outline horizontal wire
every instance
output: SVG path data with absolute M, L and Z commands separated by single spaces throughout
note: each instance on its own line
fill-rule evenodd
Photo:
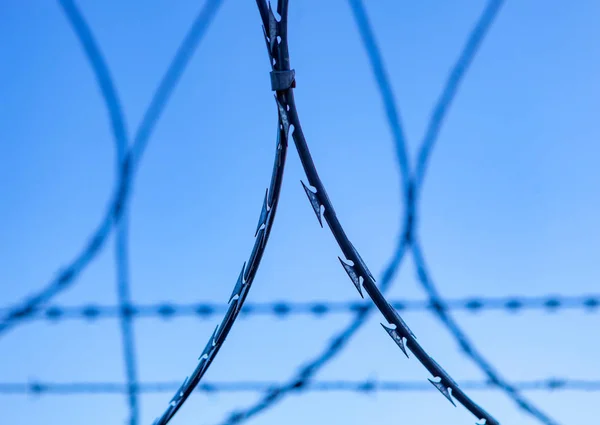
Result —
M 21 395 L 25 394 L 40 395 L 114 394 L 125 394 L 128 390 L 127 383 L 111 382 L 54 382 L 32 381 L 27 383 L 0 383 L 0 395 Z M 359 380 L 355 381 L 343 380 L 309 382 L 299 390 L 303 392 L 375 392 L 438 391 L 428 381 L 421 381 Z M 519 390 L 530 391 L 588 391 L 593 392 L 600 391 L 600 379 L 545 378 L 536 380 L 525 380 L 514 382 L 513 386 Z M 264 392 L 281 384 L 275 381 L 202 382 L 196 387 L 196 391 L 207 393 L 255 392 Z M 161 381 L 163 382 L 145 382 L 137 384 L 136 390 L 140 393 L 154 393 L 171 392 L 178 389 L 182 383 L 178 382 Z M 468 380 L 459 382 L 461 388 L 472 390 L 498 390 L 492 382 L 484 380 Z
M 510 313 L 515 313 L 526 310 L 542 310 L 548 312 L 556 312 L 564 310 L 586 310 L 591 312 L 600 310 L 600 294 L 568 296 L 554 295 L 527 297 L 523 296 L 493 297 L 474 297 L 451 299 L 445 302 L 445 308 L 452 310 L 462 310 L 471 313 L 494 310 Z M 360 312 L 369 308 L 369 303 L 352 301 L 330 302 L 319 301 L 307 302 L 297 302 L 280 301 L 264 303 L 247 303 L 241 310 L 242 316 L 274 316 L 282 318 L 293 315 L 309 315 L 317 317 L 333 314 Z M 174 303 L 162 302 L 153 304 L 136 304 L 125 307 L 124 315 L 140 318 L 152 318 L 169 319 L 175 317 L 186 317 L 195 316 L 206 318 L 225 313 L 227 306 L 222 303 Z M 67 320 L 94 320 L 120 317 L 121 309 L 117 306 L 91 304 L 79 306 L 51 306 L 31 312 L 26 320 L 48 320 L 52 321 Z M 394 300 L 390 302 L 395 309 L 402 311 L 421 311 L 439 308 L 424 300 Z

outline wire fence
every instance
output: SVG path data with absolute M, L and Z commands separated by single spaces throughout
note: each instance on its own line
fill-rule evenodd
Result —
M 499 423 L 460 390 L 501 390 L 522 409 L 544 425 L 559 424 L 522 395 L 521 391 L 600 391 L 600 381 L 550 377 L 537 380 L 509 382 L 480 354 L 449 313 L 456 311 L 477 313 L 494 310 L 512 314 L 533 310 L 555 313 L 571 310 L 598 312 L 600 294 L 495 297 L 443 298 L 431 278 L 418 237 L 417 204 L 431 154 L 448 111 L 468 70 L 504 3 L 500 0 L 490 0 L 468 38 L 434 107 L 413 168 L 406 150 L 406 142 L 399 111 L 380 50 L 362 0 L 348 0 L 383 102 L 387 120 L 395 143 L 397 160 L 400 167 L 400 185 L 406 206 L 396 248 L 377 285 L 339 223 L 312 161 L 302 132 L 293 98 L 294 72 L 290 67 L 287 43 L 287 0 L 277 1 L 277 16 L 264 0 L 257 0 L 272 68 L 271 80 L 278 110 L 278 140 L 271 183 L 266 193 L 250 257 L 244 265 L 227 306 L 215 302 L 135 304 L 129 293 L 127 206 L 136 171 L 153 130 L 190 59 L 222 4 L 223 0 L 207 0 L 177 51 L 146 110 L 142 122 L 130 141 L 119 99 L 109 68 L 89 26 L 73 0 L 58 0 L 59 4 L 81 45 L 101 90 L 110 119 L 116 148 L 117 184 L 104 216 L 80 253 L 45 286 L 22 302 L 1 310 L 0 337 L 20 325 L 41 320 L 49 321 L 119 319 L 122 343 L 127 382 L 52 382 L 0 383 L 0 394 L 61 395 L 86 394 L 127 394 L 131 425 L 139 425 L 139 393 L 176 392 L 164 413 L 154 424 L 167 424 L 194 390 L 209 393 L 238 392 L 263 392 L 263 396 L 255 405 L 229 413 L 223 424 L 240 423 L 270 408 L 290 393 L 340 391 L 362 393 L 385 391 L 440 391 L 454 404 L 453 397 L 489 425 Z M 289 135 L 293 138 L 308 178 L 304 189 L 321 225 L 325 219 L 345 256 L 339 260 L 361 295 L 366 291 L 375 303 L 344 301 L 244 303 L 268 240 L 269 231 L 275 216 Z M 297 372 L 288 382 L 200 382 L 238 316 L 273 316 L 281 319 L 301 315 L 323 317 L 334 314 L 351 314 L 355 317 L 350 325 L 332 337 L 329 347 L 298 368 Z M 216 315 L 226 315 L 211 337 L 194 372 L 183 382 L 138 382 L 135 342 L 132 326 L 133 319 L 151 318 L 165 320 L 180 317 L 211 318 Z M 315 381 L 314 375 L 340 353 L 376 308 L 380 310 L 393 328 L 383 327 L 404 352 L 409 348 L 438 381 L 425 382 L 372 380 L 356 381 Z M 460 382 L 460 388 L 420 346 L 397 313 L 406 311 L 431 312 L 447 329 L 463 352 L 486 376 L 488 380 Z M 53 298 L 75 284 L 80 274 L 100 252 L 112 231 L 116 234 L 115 250 L 118 305 L 63 306 L 50 304 Z M 427 300 L 386 300 L 383 296 L 390 287 L 404 259 L 412 255 L 420 284 L 427 293 Z

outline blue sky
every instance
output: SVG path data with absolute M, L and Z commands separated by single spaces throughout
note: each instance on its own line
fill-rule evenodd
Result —
M 447 297 L 563 294 L 574 295 L 597 292 L 600 195 L 598 111 L 600 107 L 598 2 L 506 2 L 485 40 L 453 104 L 433 152 L 419 206 L 419 234 L 429 268 L 440 292 Z M 277 116 L 269 83 L 269 66 L 254 1 L 224 0 L 205 38 L 193 56 L 156 127 L 136 173 L 130 206 L 130 275 L 134 302 L 226 302 L 252 244 L 255 227 L 271 172 Z M 42 287 L 76 256 L 101 220 L 115 184 L 115 146 L 106 109 L 91 68 L 58 2 L 7 1 L 0 5 L 0 86 L 1 227 L 0 308 L 19 302 Z M 346 231 L 377 278 L 389 260 L 400 228 L 403 207 L 394 145 L 370 66 L 347 1 L 291 1 L 289 29 L 291 62 L 297 73 L 296 96 L 303 127 L 319 171 Z M 435 101 L 470 31 L 486 4 L 482 1 L 409 3 L 381 0 L 366 3 L 395 93 L 413 161 Z M 452 313 L 479 349 L 509 381 L 556 377 L 599 379 L 598 314 L 567 310 L 553 315 L 541 311 Z M 130 135 L 134 133 L 160 79 L 202 5 L 202 1 L 95 2 L 77 2 L 106 58 L 120 97 Z M 268 248 L 247 302 L 332 300 L 358 300 L 358 295 L 337 261 L 339 250 L 327 229 L 320 229 L 299 182 L 304 177 L 295 151 L 291 145 L 279 209 Z M 30 322 L 10 331 L 0 339 L 0 381 L 122 382 L 125 374 L 117 319 L 96 321 Z M 318 320 L 305 315 L 281 320 L 268 317 L 240 318 L 206 376 L 207 381 L 288 380 L 301 364 L 321 351 L 331 336 L 349 323 L 350 315 L 330 315 Z M 367 424 L 392 420 L 413 425 L 473 423 L 473 419 L 463 407 L 454 408 L 436 392 L 403 393 L 310 393 L 291 396 L 248 424 Z M 140 379 L 146 381 L 180 381 L 189 374 L 220 317 L 208 318 L 139 319 L 135 327 Z M 128 413 L 124 395 L 0 395 L 0 409 L 8 424 L 125 424 Z M 413 359 L 407 361 L 379 327 L 380 315 L 374 314 L 344 351 L 316 376 L 324 380 L 426 380 L 427 372 Z M 59 305 L 116 304 L 114 234 L 72 287 L 52 300 Z M 408 312 L 403 316 L 431 355 L 458 380 L 482 379 L 482 373 L 462 355 L 444 327 L 427 312 Z M 176 424 L 217 424 L 234 408 L 252 405 L 259 393 L 193 395 L 171 423 Z M 526 392 L 531 401 L 562 424 L 589 421 L 598 400 L 597 392 Z M 472 397 L 505 424 L 536 424 L 499 391 L 471 391 Z M 389 298 L 424 299 L 413 265 L 408 258 L 389 292 Z M 141 423 L 150 424 L 168 403 L 171 393 L 141 396 Z

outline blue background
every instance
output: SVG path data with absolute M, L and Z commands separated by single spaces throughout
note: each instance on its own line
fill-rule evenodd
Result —
M 573 295 L 598 291 L 600 231 L 599 112 L 600 108 L 600 2 L 554 2 L 506 2 L 463 83 L 434 150 L 419 207 L 419 235 L 434 279 L 444 297 L 564 294 Z M 248 252 L 270 175 L 275 143 L 276 111 L 269 85 L 269 67 L 255 2 L 228 0 L 222 5 L 159 121 L 136 174 L 130 205 L 130 272 L 134 302 L 226 302 Z M 0 256 L 0 305 L 10 306 L 41 287 L 78 253 L 104 213 L 115 183 L 115 147 L 105 105 L 81 46 L 57 2 L 4 0 L 0 6 Z M 318 169 L 350 238 L 377 278 L 391 255 L 401 224 L 403 205 L 394 145 L 363 45 L 347 1 L 291 1 L 289 29 L 291 61 L 297 75 L 296 96 L 302 123 Z M 410 2 L 382 0 L 366 4 L 393 84 L 412 158 L 416 153 L 434 103 L 470 31 L 486 4 L 480 0 Z M 567 310 L 554 315 L 542 311 L 453 313 L 477 346 L 509 380 L 541 379 L 551 376 L 600 379 L 599 315 Z M 119 94 L 130 134 L 134 133 L 162 75 L 201 6 L 202 1 L 82 1 L 78 2 L 107 60 Z M 336 259 L 339 251 L 327 229 L 320 229 L 299 182 L 304 176 L 295 150 L 291 144 L 279 210 L 268 248 L 247 301 L 358 300 L 358 295 Z M 125 374 L 117 319 L 97 321 L 31 322 L 12 330 L 0 340 L 0 381 L 122 382 Z M 320 320 L 306 315 L 282 320 L 264 316 L 239 319 L 206 377 L 208 381 L 283 380 L 326 345 L 327 339 L 351 320 L 349 315 L 330 315 Z M 463 407 L 454 408 L 436 392 L 400 393 L 310 393 L 291 396 L 248 424 L 363 424 L 393 422 L 420 425 L 473 423 L 473 419 Z M 141 381 L 180 381 L 189 374 L 220 317 L 136 320 L 135 330 Z M 1 395 L 2 424 L 124 424 L 128 418 L 124 395 L 31 396 Z M 379 327 L 380 316 L 375 313 L 344 351 L 316 377 L 329 380 L 425 380 L 429 374 L 413 359 L 407 361 Z M 114 235 L 72 288 L 52 300 L 58 305 L 116 304 Z M 408 312 L 402 315 L 426 348 L 457 380 L 483 379 L 482 374 L 462 355 L 442 325 L 428 312 Z M 563 424 L 590 423 L 597 413 L 598 393 L 564 392 L 527 392 L 532 401 Z M 176 424 L 217 424 L 233 407 L 251 405 L 258 393 L 193 395 L 171 423 Z M 499 391 L 470 391 L 472 397 L 505 424 L 536 424 Z M 423 299 L 411 260 L 405 261 L 388 297 Z M 168 403 L 171 393 L 141 396 L 141 421 L 149 425 Z

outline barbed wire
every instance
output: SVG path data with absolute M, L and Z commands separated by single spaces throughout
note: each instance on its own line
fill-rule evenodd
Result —
M 119 181 L 128 181 L 127 153 L 129 148 L 129 137 L 120 100 L 106 61 L 90 28 L 85 19 L 74 2 L 70 0 L 60 0 L 63 11 L 83 49 L 102 93 L 110 119 L 116 150 L 116 169 Z M 120 220 L 115 225 L 116 229 L 115 246 L 115 261 L 117 273 L 117 297 L 119 301 L 121 312 L 131 301 L 129 278 L 129 230 L 129 220 L 126 202 L 122 207 Z M 128 387 L 127 395 L 129 403 L 130 425 L 137 425 L 139 416 L 138 395 L 135 386 L 137 380 L 137 364 L 135 352 L 135 340 L 132 319 L 129 315 L 119 314 L 123 347 L 123 355 Z
M 350 240 L 337 216 L 332 202 L 319 175 L 303 132 L 291 85 L 279 88 L 285 95 L 283 102 L 278 104 L 280 119 L 290 129 L 308 184 L 302 183 L 304 190 L 321 226 L 323 217 L 344 256 L 338 259 L 362 298 L 364 290 L 369 296 L 379 312 L 383 315 L 387 325 L 381 325 L 408 358 L 408 349 L 433 377 L 429 381 L 453 404 L 455 399 L 479 420 L 491 425 L 499 425 L 498 421 L 484 409 L 476 403 L 463 391 L 443 368 L 434 360 L 420 344 L 413 333 L 397 312 L 388 302 L 375 283 L 374 277 Z M 277 11 L 280 17 L 276 18 L 265 0 L 257 0 L 263 23 L 263 27 L 268 34 L 271 45 L 276 44 L 284 46 L 285 54 L 277 57 L 277 63 L 284 62 L 282 77 L 292 76 L 284 79 L 293 81 L 293 72 L 290 68 L 287 47 L 287 22 L 288 0 L 278 0 Z M 277 389 L 267 393 L 265 398 L 257 403 L 257 409 L 262 410 L 264 405 L 272 398 L 277 399 L 281 390 Z M 229 418 L 228 423 L 238 423 L 243 418 L 248 418 L 258 410 L 252 409 Z M 352 5 L 362 5 L 361 1 L 354 1 Z
M 225 313 L 228 308 L 221 303 L 176 303 L 162 302 L 151 304 L 133 304 L 122 307 L 106 305 L 52 306 L 34 311 L 28 317 L 29 321 L 44 320 L 54 322 L 66 320 L 78 320 L 93 321 L 118 318 L 122 314 L 139 319 L 156 318 L 166 320 L 181 317 L 197 317 L 205 319 Z M 441 308 L 451 311 L 462 311 L 472 314 L 493 311 L 498 311 L 508 314 L 515 314 L 535 310 L 550 313 L 557 313 L 569 310 L 575 310 L 592 313 L 600 311 L 600 294 L 568 296 L 562 295 L 490 297 L 471 297 L 446 300 Z M 240 316 L 272 316 L 282 319 L 300 315 L 308 315 L 317 318 L 335 314 L 361 313 L 371 308 L 369 303 L 356 301 L 342 301 L 338 302 L 322 301 L 300 302 L 279 301 L 260 303 L 246 302 L 240 312 Z M 441 307 L 426 300 L 397 299 L 388 301 L 397 311 L 431 311 Z
M 239 315 L 250 290 L 266 248 L 274 221 L 281 191 L 288 147 L 289 125 L 285 113 L 280 109 L 277 122 L 277 139 L 270 184 L 266 191 L 255 233 L 255 241 L 248 260 L 243 265 L 228 302 L 228 307 L 224 317 L 209 339 L 203 351 L 198 359 L 198 363 L 191 375 L 185 379 L 169 402 L 162 414 L 154 420 L 153 425 L 167 425 L 199 383 L 215 358 Z M 280 59 L 286 55 L 287 46 L 275 42 L 272 38 L 265 37 L 271 60 L 272 76 L 283 73 L 287 69 L 285 62 Z M 285 102 L 287 94 L 280 90 L 276 90 L 275 100 L 278 106 Z M 287 82 L 293 86 L 293 79 Z M 273 83 L 277 78 L 271 78 Z
M 393 309 L 388 309 L 382 294 L 385 294 L 400 266 L 406 252 L 412 246 L 416 214 L 416 198 L 423 182 L 427 162 L 439 134 L 439 130 L 461 82 L 483 39 L 501 6 L 502 1 L 490 1 L 470 35 L 449 77 L 437 102 L 418 154 L 417 170 L 413 179 L 408 160 L 406 141 L 395 99 L 378 44 L 373 33 L 365 8 L 361 0 L 348 0 L 369 59 L 385 109 L 386 115 L 395 145 L 405 203 L 405 214 L 402 223 L 403 227 L 394 253 L 384 272 L 379 289 L 375 286 L 373 277 L 341 228 L 310 158 L 306 161 L 312 170 L 308 170 L 303 161 L 311 186 L 316 188 L 316 192 L 305 190 L 321 223 L 321 208 L 325 204 L 325 214 L 329 210 L 334 225 L 328 220 L 330 227 L 344 254 L 352 263 L 351 269 L 342 263 L 362 296 L 361 287 L 370 286 L 369 296 L 375 294 L 379 301 L 374 300 L 380 311 L 386 310 L 386 319 L 395 325 L 395 330 L 386 329 L 404 352 L 405 339 L 411 340 L 411 346 L 417 348 L 419 360 L 437 377 L 441 376 L 442 382 L 431 382 L 452 402 L 447 388 L 453 386 L 453 381 L 443 369 L 425 353 L 413 338 L 412 334 Z M 293 390 L 304 386 L 314 374 L 338 354 L 363 324 L 372 310 L 360 311 L 349 326 L 332 338 L 327 348 L 317 357 L 301 367 L 296 375 L 284 385 L 271 390 L 254 405 L 241 411 L 232 411 L 221 425 L 239 423 L 269 408 Z M 486 417 L 488 424 L 497 422 L 490 415 L 470 400 L 457 388 L 453 388 L 453 393 L 466 408 L 480 418 Z M 404 330 L 403 336 L 398 334 L 399 328 Z M 298 138 L 303 139 L 301 132 Z
M 33 395 L 37 396 L 52 395 L 60 396 L 69 395 L 96 394 L 126 394 L 128 390 L 128 384 L 115 382 L 53 382 L 33 380 L 25 383 L 18 383 L 0 382 L 0 395 Z M 370 379 L 361 381 L 341 380 L 314 381 L 301 388 L 301 392 L 352 392 L 359 393 L 421 391 L 426 392 L 435 391 L 434 387 L 423 381 L 395 381 Z M 546 379 L 515 381 L 512 385 L 520 390 L 527 391 L 579 391 L 596 392 L 600 391 L 600 379 L 580 379 L 551 377 Z M 196 387 L 195 392 L 209 393 L 256 392 L 264 392 L 282 384 L 280 382 L 262 381 L 249 381 L 211 382 L 202 382 Z M 180 383 L 171 381 L 137 383 L 136 391 L 140 393 L 158 393 L 171 392 L 179 388 Z M 458 382 L 461 387 L 471 390 L 496 390 L 496 386 L 493 382 L 484 380 L 467 380 Z
M 133 304 L 128 293 L 127 260 L 127 220 L 126 207 L 134 172 L 154 126 L 190 57 L 222 2 L 208 0 L 177 53 L 154 95 L 129 151 L 124 119 L 112 78 L 88 27 L 71 0 L 59 0 L 84 47 L 107 105 L 118 153 L 118 176 L 115 192 L 105 216 L 82 252 L 48 285 L 22 303 L 1 311 L 4 315 L 0 324 L 0 336 L 17 324 L 35 320 L 47 320 L 120 318 L 127 377 L 127 383 L 54 382 L 0 383 L 0 394 L 44 394 L 123 393 L 129 396 L 130 425 L 136 425 L 138 416 L 137 395 L 141 392 L 177 391 L 164 414 L 156 423 L 166 424 L 195 388 L 204 392 L 258 391 L 267 393 L 259 403 L 245 411 L 231 414 L 227 423 L 240 422 L 271 406 L 286 394 L 296 391 L 427 391 L 435 389 L 426 382 L 368 380 L 364 381 L 310 381 L 313 375 L 340 351 L 373 311 L 372 305 L 362 302 L 280 302 L 248 304 L 241 307 L 264 247 L 276 205 L 272 194 L 280 189 L 275 182 L 278 164 L 277 154 L 270 189 L 265 198 L 257 232 L 258 237 L 247 267 L 243 267 L 228 307 L 210 303 L 183 304 L 179 303 Z M 513 312 L 535 309 L 551 312 L 573 309 L 595 311 L 600 304 L 600 295 L 564 296 L 442 299 L 430 278 L 419 243 L 415 236 L 416 202 L 425 174 L 427 163 L 444 119 L 462 78 L 501 6 L 503 0 L 490 0 L 451 74 L 433 113 L 420 149 L 415 174 L 411 174 L 399 115 L 383 63 L 361 0 L 349 0 L 379 86 L 396 146 L 406 206 L 402 229 L 394 255 L 384 273 L 379 291 L 366 267 L 345 235 L 316 173 L 300 128 L 291 90 L 294 79 L 289 67 L 285 23 L 288 1 L 278 2 L 278 12 L 282 19 L 278 22 L 264 0 L 257 0 L 273 66 L 271 79 L 278 106 L 280 131 L 279 136 L 286 144 L 290 126 L 312 188 L 303 186 L 320 222 L 325 217 L 350 264 L 340 260 L 359 291 L 366 289 L 389 322 L 396 325 L 395 330 L 385 329 L 404 352 L 405 343 L 440 381 L 431 383 L 451 401 L 447 388 L 455 390 L 452 395 L 479 417 L 488 419 L 487 424 L 498 424 L 495 420 L 456 389 L 454 381 L 412 340 L 410 331 L 393 311 L 433 311 L 451 332 L 461 348 L 488 376 L 488 381 L 464 381 L 460 388 L 478 390 L 499 388 L 544 424 L 557 425 L 554 421 L 538 410 L 516 391 L 543 390 L 600 390 L 600 380 L 582 380 L 559 378 L 506 383 L 473 347 L 463 332 L 447 313 L 453 309 L 473 313 L 489 310 Z M 332 339 L 325 352 L 302 368 L 296 378 L 286 383 L 261 381 L 247 382 L 199 382 L 226 336 L 237 315 L 271 315 L 282 318 L 292 315 L 309 314 L 318 317 L 331 313 L 356 313 L 353 323 Z M 210 317 L 222 313 L 227 314 L 213 334 L 192 377 L 183 382 L 137 382 L 131 322 L 134 318 L 151 317 L 165 319 L 180 316 Z M 117 229 L 116 251 L 119 297 L 119 306 L 51 306 L 43 308 L 53 297 L 73 284 L 81 272 L 100 251 L 113 227 Z M 429 296 L 427 301 L 399 300 L 387 303 L 381 294 L 388 289 L 404 257 L 409 250 L 413 253 L 420 281 Z M 286 41 L 273 41 L 278 35 Z
M 430 153 L 436 142 L 447 111 L 455 97 L 462 79 L 473 60 L 474 56 L 504 3 L 503 0 L 489 0 L 480 18 L 471 33 L 466 44 L 450 74 L 433 112 L 418 154 L 414 178 L 415 190 L 413 202 L 419 197 L 420 189 L 430 157 Z M 410 242 L 410 248 L 417 271 L 418 280 L 426 292 L 431 303 L 437 306 L 434 313 L 451 334 L 466 356 L 473 360 L 479 369 L 521 408 L 542 423 L 548 425 L 559 425 L 556 421 L 543 412 L 519 393 L 517 389 L 510 385 L 481 353 L 476 350 L 473 344 L 467 337 L 465 333 L 443 307 L 444 301 L 432 279 L 425 262 L 421 247 L 415 231 Z M 354 11 L 361 17 L 360 22 L 368 24 L 366 12 L 360 0 L 352 1 L 355 6 Z M 394 124 L 391 120 L 389 124 L 393 128 Z M 451 395 L 444 393 L 449 400 Z

